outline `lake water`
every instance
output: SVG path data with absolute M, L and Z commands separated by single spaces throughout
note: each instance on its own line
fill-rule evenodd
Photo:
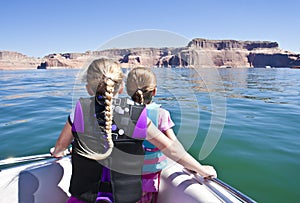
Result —
M 176 125 L 174 129 L 179 138 L 192 155 L 203 163 L 214 165 L 218 172 L 218 177 L 259 202 L 299 202 L 300 164 L 300 132 L 299 128 L 300 116 L 300 70 L 285 68 L 271 69 L 164 69 L 155 69 L 158 79 L 158 94 L 155 98 L 156 102 L 162 104 L 164 108 L 169 110 Z M 48 152 L 50 147 L 54 146 L 56 140 L 77 97 L 84 94 L 84 90 L 76 78 L 79 70 L 59 70 L 0 71 L 0 130 L 0 159 L 44 153 Z

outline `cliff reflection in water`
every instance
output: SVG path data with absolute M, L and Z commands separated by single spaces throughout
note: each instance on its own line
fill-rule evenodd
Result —
M 285 91 L 286 87 L 292 86 L 292 82 L 288 80 L 279 80 L 278 74 L 281 74 L 286 70 L 282 69 L 260 69 L 234 68 L 230 69 L 224 68 L 200 68 L 187 71 L 181 70 L 182 77 L 186 77 L 187 80 L 192 84 L 191 87 L 195 92 L 214 92 L 222 95 L 228 98 L 244 98 L 256 100 L 261 100 L 272 103 L 275 102 L 279 102 L 277 97 L 274 97 L 274 94 L 266 94 L 265 92 L 279 93 Z M 285 103 L 284 101 L 280 101 L 280 103 Z M 270 95 L 270 97 L 266 97 L 266 95 Z

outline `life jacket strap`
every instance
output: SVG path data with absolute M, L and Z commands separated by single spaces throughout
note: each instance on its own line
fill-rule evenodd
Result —
M 144 150 L 150 152 L 155 152 L 160 150 L 157 148 L 150 148 L 144 147 Z
M 112 192 L 112 188 L 110 174 L 110 169 L 107 169 L 109 168 L 103 166 L 102 173 L 101 181 L 99 185 L 99 190 L 97 191 L 104 192 Z
M 111 193 L 112 191 L 112 187 L 111 182 L 103 182 L 101 181 L 99 185 L 99 191 L 107 193 Z

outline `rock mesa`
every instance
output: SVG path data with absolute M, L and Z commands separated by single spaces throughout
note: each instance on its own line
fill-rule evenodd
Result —
M 113 49 L 94 51 L 88 51 L 84 53 L 58 53 L 50 54 L 40 59 L 32 58 L 16 52 L 0 51 L 0 68 L 9 67 L 13 69 L 20 68 L 54 68 L 58 67 L 71 68 L 78 68 L 87 66 L 93 59 L 101 57 L 110 57 L 120 61 L 123 67 L 134 67 L 138 66 L 157 67 L 230 67 L 237 68 L 264 67 L 268 66 L 273 67 L 291 67 L 300 65 L 300 55 L 289 51 L 280 49 L 277 42 L 263 41 L 248 41 L 226 40 L 212 40 L 197 38 L 192 40 L 185 47 L 141 48 Z

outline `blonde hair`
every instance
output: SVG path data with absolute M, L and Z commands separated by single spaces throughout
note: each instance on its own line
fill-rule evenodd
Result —
M 88 67 L 86 76 L 87 82 L 89 86 L 92 90 L 95 95 L 95 100 L 99 103 L 98 96 L 105 98 L 105 113 L 104 111 L 105 119 L 105 128 L 104 128 L 106 135 L 106 140 L 108 144 L 108 148 L 106 152 L 102 154 L 95 152 L 83 143 L 79 145 L 81 145 L 82 150 L 77 150 L 78 153 L 88 158 L 96 160 L 101 160 L 107 158 L 111 153 L 114 145 L 112 139 L 112 126 L 113 118 L 112 101 L 113 97 L 117 94 L 122 84 L 123 78 L 123 73 L 121 67 L 119 63 L 110 59 L 102 58 L 93 61 Z
M 129 96 L 131 96 L 132 100 L 141 104 L 147 104 L 151 103 L 152 99 L 152 94 L 156 87 L 157 83 L 155 74 L 148 68 L 140 67 L 138 67 L 133 69 L 128 73 L 126 84 L 126 89 Z

